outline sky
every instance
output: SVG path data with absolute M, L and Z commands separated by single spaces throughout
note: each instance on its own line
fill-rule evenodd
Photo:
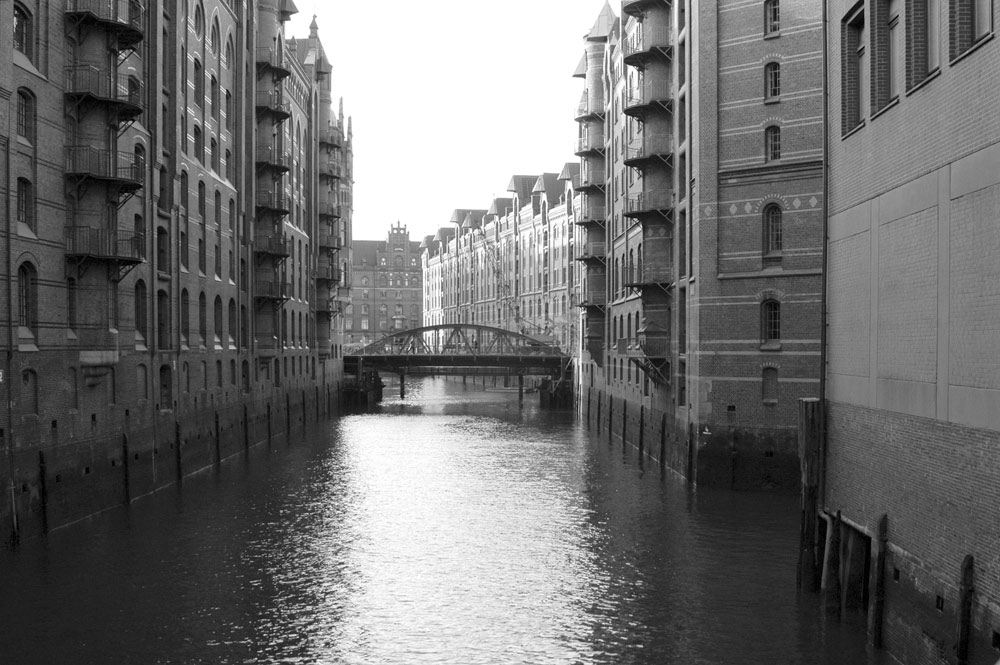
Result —
M 397 220 L 409 228 L 411 240 L 419 240 L 448 224 L 456 208 L 486 209 L 494 197 L 504 197 L 512 175 L 560 171 L 565 163 L 579 161 L 573 154 L 577 128 L 574 117 L 585 83 L 572 76 L 584 51 L 583 37 L 593 25 L 606 0 L 426 0 L 294 0 L 299 11 L 286 26 L 286 36 L 305 37 L 315 13 L 322 45 L 331 63 L 334 101 L 343 96 L 345 113 L 353 118 L 355 187 L 354 192 L 353 238 L 383 240 Z M 620 14 L 620 2 L 610 2 L 616 14 Z

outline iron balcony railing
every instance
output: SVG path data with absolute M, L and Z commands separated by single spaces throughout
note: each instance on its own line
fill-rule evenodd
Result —
M 625 154 L 624 158 L 626 162 L 646 159 L 658 155 L 668 155 L 673 152 L 673 143 L 672 136 L 667 133 L 661 133 L 657 134 L 647 134 L 628 143 L 625 147 Z
M 140 232 L 124 230 L 111 230 L 77 226 L 66 228 L 66 254 L 75 257 L 86 257 L 121 261 L 142 262 L 145 258 L 145 235 Z
M 79 65 L 66 67 L 66 92 L 71 95 L 78 96 L 90 96 L 98 99 L 129 104 L 140 108 L 142 102 L 144 85 L 142 80 L 132 75 L 115 73 L 111 70 L 90 65 Z
M 606 218 L 606 207 L 603 198 L 591 197 L 582 197 L 580 208 L 580 212 L 578 222 L 582 223 L 599 222 L 603 222 Z
M 669 26 L 658 25 L 654 26 L 640 23 L 632 34 L 625 40 L 623 48 L 623 56 L 628 59 L 635 55 L 647 53 L 657 49 L 665 49 L 672 45 L 672 32 Z
M 325 217 L 341 218 L 341 207 L 339 204 L 329 203 L 319 203 L 318 215 Z
M 332 282 L 340 282 L 341 273 L 340 269 L 334 266 L 321 264 L 316 266 L 315 271 L 315 278 L 321 280 Z
M 261 253 L 283 256 L 289 256 L 290 252 L 289 241 L 281 236 L 268 234 L 256 234 L 254 241 L 254 250 Z
M 631 88 L 626 91 L 625 108 L 626 113 L 657 103 L 665 105 L 671 100 L 672 94 L 669 82 L 658 77 L 650 77 L 654 80 L 648 80 L 637 86 Z
M 66 152 L 66 165 L 67 173 L 71 175 L 89 177 L 105 180 L 120 181 L 141 186 L 145 169 L 143 157 L 132 152 L 114 151 L 86 146 L 70 146 Z
M 575 154 L 580 155 L 595 151 L 600 152 L 604 150 L 603 138 L 599 132 L 595 131 L 593 132 L 588 132 L 583 136 L 577 137 Z
M 286 76 L 291 73 L 285 64 L 281 52 L 272 46 L 258 46 L 255 51 L 255 60 L 257 64 L 272 68 L 281 75 Z
M 605 241 L 587 241 L 577 246 L 577 260 L 600 259 L 604 259 L 606 255 L 606 245 Z
M 662 192 L 652 192 L 633 195 L 626 198 L 625 214 L 638 214 L 648 212 L 663 210 L 667 210 L 672 207 L 670 193 Z
M 73 15 L 89 15 L 102 22 L 127 27 L 141 35 L 143 31 L 145 9 L 143 4 L 137 0 L 68 0 L 65 13 Z
M 650 262 L 643 263 L 641 266 L 635 266 L 625 271 L 624 282 L 625 286 L 635 286 L 655 284 L 665 284 L 672 281 L 672 265 L 668 258 L 657 259 L 656 263 Z
M 598 187 L 604 187 L 606 179 L 603 162 L 586 161 L 582 166 L 580 173 L 580 183 L 579 188 Z
M 255 280 L 255 296 L 259 298 L 276 299 L 283 299 L 287 298 L 290 289 L 288 284 L 275 280 Z
M 340 178 L 342 171 L 341 163 L 331 160 L 321 160 L 319 163 L 319 175 L 332 178 Z
M 343 247 L 340 237 L 337 234 L 324 232 L 320 232 L 318 238 L 319 246 L 324 248 L 333 249 L 339 249 Z
M 270 192 L 258 192 L 256 196 L 256 207 L 270 210 L 285 214 L 289 212 L 289 205 L 288 198 L 279 194 Z
M 319 131 L 319 143 L 337 148 L 341 147 L 343 142 L 342 133 L 339 127 L 331 127 L 331 128 Z
M 257 144 L 255 152 L 255 159 L 258 164 L 264 164 L 272 166 L 284 171 L 290 170 L 292 161 L 290 152 L 282 150 L 275 146 L 264 144 Z
M 290 104 L 284 98 L 283 94 L 279 91 L 258 90 L 256 93 L 256 107 L 260 109 L 267 109 L 279 115 L 286 116 L 290 116 Z
M 591 118 L 602 117 L 604 114 L 604 108 L 597 104 L 591 106 L 588 90 L 584 90 L 583 95 L 577 109 L 576 119 L 579 121 Z

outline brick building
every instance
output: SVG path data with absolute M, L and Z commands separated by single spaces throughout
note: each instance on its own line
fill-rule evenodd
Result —
M 0 431 L 3 453 L 0 519 L 27 531 L 56 526 L 151 490 L 280 431 L 334 400 L 343 370 L 337 362 L 342 325 L 329 303 L 342 276 L 341 249 L 350 238 L 350 134 L 331 108 L 330 71 L 314 21 L 307 39 L 286 39 L 284 23 L 296 10 L 291 0 L 154 2 L 69 0 L 0 2 L 4 25 L 13 26 L 13 41 L 0 43 L 0 113 L 11 120 L 0 125 L 5 255 L 0 302 L 1 333 L 7 352 Z
M 411 329 L 422 325 L 422 275 L 420 242 L 410 240 L 407 227 L 398 223 L 390 228 L 385 241 L 354 240 L 352 248 L 352 277 L 353 281 L 352 304 L 348 305 L 345 342 L 353 346 L 360 346 L 374 341 L 395 331 Z
M 840 563 L 840 578 L 854 598 L 874 597 L 875 580 L 885 579 L 885 601 L 879 617 L 882 644 L 902 662 L 914 665 L 947 662 L 993 664 L 1000 648 L 1000 591 L 998 470 L 1000 466 L 1000 263 L 1000 117 L 996 112 L 1000 49 L 993 31 L 993 3 L 971 1 L 912 3 L 835 1 L 828 6 L 829 158 L 826 416 L 826 475 L 822 505 L 831 524 L 839 511 L 843 522 L 836 535 L 857 557 Z M 887 526 L 885 564 L 877 568 L 878 526 L 884 515 Z M 974 593 L 963 613 L 962 568 L 967 567 Z M 872 568 L 871 576 L 851 574 L 852 569 Z
M 616 435 L 642 446 L 673 468 L 702 483 L 753 488 L 797 485 L 796 400 L 818 395 L 822 253 L 822 6 L 815 0 L 773 0 L 733 3 L 671 3 L 661 0 L 625 0 L 619 20 L 607 4 L 585 39 L 585 57 L 576 73 L 587 86 L 577 116 L 580 132 L 582 214 L 579 259 L 585 266 L 582 306 L 586 344 L 581 361 L 580 385 L 588 413 Z
M 485 325 L 524 333 L 570 350 L 576 347 L 578 315 L 573 305 L 576 297 L 576 272 L 573 260 L 574 183 L 578 180 L 579 170 L 575 164 L 566 164 L 560 173 L 512 176 L 508 189 L 509 197 L 495 198 L 487 209 L 456 209 L 450 221 L 455 227 L 445 227 L 421 243 L 424 279 L 424 324 L 465 323 Z

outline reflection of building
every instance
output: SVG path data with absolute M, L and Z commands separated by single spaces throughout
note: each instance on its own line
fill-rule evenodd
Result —
M 422 325 L 422 285 L 419 242 L 410 241 L 408 229 L 398 223 L 390 228 L 386 241 L 354 240 L 352 250 L 353 267 L 352 272 L 351 305 L 347 308 L 345 343 L 354 345 L 372 342 L 393 331 L 410 329 Z
M 993 2 L 907 2 L 828 2 L 827 43 L 829 178 L 826 413 L 826 482 L 821 504 L 830 522 L 842 515 L 841 551 L 858 551 L 854 561 L 840 561 L 849 597 L 862 598 L 867 575 L 855 572 L 877 561 L 879 521 L 887 521 L 886 567 L 870 576 L 886 575 L 883 642 L 900 662 L 921 664 L 942 662 L 995 663 L 1000 645 L 1000 575 L 997 568 L 1000 516 L 997 488 L 1000 474 L 1000 124 L 995 98 L 1000 50 L 994 30 Z M 971 569 L 968 655 L 962 656 L 962 571 L 966 561 Z
M 619 20 L 606 5 L 585 40 L 585 54 L 576 73 L 586 86 L 577 114 L 581 163 L 578 259 L 585 265 L 582 299 L 584 345 L 579 384 L 596 400 L 588 411 L 612 418 L 611 430 L 638 444 L 639 425 L 658 424 L 644 438 L 664 441 L 657 453 L 669 465 L 703 483 L 758 487 L 798 484 L 796 400 L 818 395 L 822 225 L 821 50 L 821 3 L 808 1 L 782 13 L 776 0 L 732 4 L 625 0 Z
M 330 69 L 314 22 L 307 38 L 286 39 L 285 23 L 296 10 L 291 0 L 144 2 L 134 0 L 21 0 L 0 5 L 0 25 L 13 26 L 13 41 L 0 40 L 0 148 L 0 179 L 13 202 L 1 208 L 6 247 L 0 308 L 8 355 L 1 389 L 9 408 L 0 412 L 0 442 L 12 455 L 0 469 L 26 491 L 16 504 L 26 522 L 37 515 L 38 488 L 51 490 L 49 525 L 102 508 L 100 497 L 122 496 L 107 485 L 120 482 L 120 469 L 130 465 L 130 492 L 151 491 L 184 470 L 233 453 L 231 444 L 279 426 L 256 429 L 255 418 L 238 413 L 242 403 L 274 401 L 273 418 L 298 405 L 305 389 L 337 390 L 341 375 L 336 290 L 342 275 L 339 253 L 350 236 L 350 133 L 332 107 Z M 123 463 L 122 432 L 129 434 L 133 460 Z M 3 493 L 0 516 L 8 524 L 10 492 Z M 61 483 L 58 478 L 85 478 L 85 482 Z M 42 473 L 38 456 L 49 457 Z
M 514 175 L 508 187 L 509 197 L 494 199 L 488 209 L 454 211 L 451 221 L 456 227 L 441 229 L 436 236 L 427 236 L 421 245 L 425 284 L 424 299 L 424 324 L 453 323 L 474 323 L 513 330 L 557 343 L 569 350 L 574 344 L 578 315 L 573 305 L 575 277 L 573 258 L 573 185 L 578 175 L 577 165 L 568 163 L 560 174 Z

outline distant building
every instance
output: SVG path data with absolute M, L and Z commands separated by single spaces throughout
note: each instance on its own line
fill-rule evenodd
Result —
M 948 662 L 994 664 L 1000 647 L 1000 569 L 997 564 L 1000 523 L 1000 213 L 1000 118 L 996 103 L 996 83 L 1000 78 L 1000 44 L 995 38 L 995 3 L 970 1 L 913 3 L 836 1 L 828 3 L 829 173 L 825 490 L 820 503 L 831 525 L 839 512 L 841 551 L 858 551 L 856 563 L 840 559 L 848 597 L 861 598 L 875 593 L 868 580 L 886 579 L 882 642 L 899 661 L 914 665 Z M 967 653 L 962 654 L 961 574 L 966 560 L 971 566 Z M 884 516 L 887 527 L 885 569 L 875 570 L 879 523 Z M 870 564 L 871 577 L 857 571 Z
M 391 227 L 385 241 L 354 240 L 352 250 L 353 254 L 351 304 L 347 310 L 346 343 L 354 347 L 372 342 L 395 331 L 411 329 L 422 326 L 423 285 L 419 242 L 411 241 L 407 227 L 398 223 Z

